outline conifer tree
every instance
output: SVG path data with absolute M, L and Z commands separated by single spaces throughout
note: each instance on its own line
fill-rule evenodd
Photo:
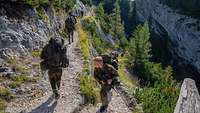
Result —
M 112 24 L 113 26 L 112 27 L 113 35 L 119 39 L 119 43 L 120 47 L 125 48 L 127 46 L 128 42 L 125 36 L 124 27 L 123 22 L 122 24 L 121 14 L 120 7 L 118 1 L 116 1 L 114 5 L 115 9 L 114 7 L 113 12 L 110 16 L 111 16 Z
M 147 61 L 151 56 L 150 54 L 151 48 L 151 44 L 149 40 L 150 38 L 149 28 L 147 23 L 146 22 L 143 26 L 139 25 L 133 33 L 133 37 L 131 39 L 129 49 L 129 57 L 131 61 L 131 63 L 135 65 L 135 66 L 139 66 L 145 62 L 143 61 Z

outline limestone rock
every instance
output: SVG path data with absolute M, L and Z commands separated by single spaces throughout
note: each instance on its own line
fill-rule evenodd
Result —
M 187 78 L 186 78 L 183 83 L 181 89 L 179 98 L 175 109 L 174 113 L 200 113 L 200 98 L 199 93 L 195 84 L 195 81 L 191 79 Z
M 170 53 L 165 60 L 166 61 L 173 62 L 169 64 L 175 64 L 180 66 L 183 65 L 187 66 L 189 65 L 193 67 L 199 72 L 200 72 L 200 41 L 200 21 L 198 18 L 194 18 L 190 17 L 178 12 L 178 10 L 175 10 L 169 7 L 165 4 L 161 4 L 161 0 L 135 0 L 136 7 L 136 17 L 138 21 L 143 22 L 148 21 L 149 25 L 150 25 L 150 29 L 156 36 L 152 38 L 157 38 L 160 42 L 159 42 L 153 45 L 157 45 L 156 46 L 160 44 L 161 52 L 165 52 L 167 51 L 163 50 L 164 45 L 170 52 Z M 157 51 L 159 47 L 155 47 L 156 51 Z M 165 44 L 161 44 L 161 41 L 164 43 Z M 173 61 L 169 61 L 169 59 L 171 60 Z

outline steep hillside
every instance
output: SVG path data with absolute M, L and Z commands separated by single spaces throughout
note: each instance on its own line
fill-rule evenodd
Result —
M 149 22 L 152 33 L 153 51 L 156 57 L 154 58 L 160 61 L 166 62 L 169 64 L 173 65 L 174 69 L 179 72 L 178 73 L 178 78 L 188 77 L 192 77 L 196 79 L 199 77 L 198 74 L 200 72 L 199 57 L 199 31 L 200 29 L 199 20 L 179 13 L 175 10 L 172 9 L 166 5 L 162 4 L 160 4 L 159 0 L 150 1 L 150 0 L 146 1 L 142 0 L 136 0 L 136 17 L 138 21 L 142 22 L 147 21 Z

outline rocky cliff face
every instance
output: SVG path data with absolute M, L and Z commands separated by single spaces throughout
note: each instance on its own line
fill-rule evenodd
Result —
M 199 113 L 200 111 L 200 98 L 199 93 L 196 87 L 195 82 L 194 80 L 190 79 L 186 78 L 188 79 L 185 79 L 182 85 L 179 98 L 175 109 L 174 113 Z
M 152 36 L 153 46 L 153 51 L 154 51 L 160 50 L 160 53 L 163 53 L 162 57 L 158 57 L 160 58 L 164 57 L 165 59 L 164 60 L 170 64 L 173 64 L 175 68 L 176 67 L 181 67 L 182 69 L 181 71 L 184 76 L 185 71 L 189 71 L 196 72 L 200 73 L 200 20 L 181 14 L 178 13 L 178 11 L 172 9 L 163 3 L 162 2 L 161 4 L 159 0 L 137 0 L 135 1 L 136 5 L 136 17 L 138 21 L 143 22 L 148 21 L 150 25 L 150 27 L 153 37 Z M 199 75 L 194 75 L 197 76 Z
M 66 13 L 63 13 L 57 14 L 53 8 L 49 6 L 45 9 L 41 9 L 45 12 L 44 15 L 48 17 L 44 20 L 36 18 L 38 13 L 36 9 L 32 8 L 23 8 L 25 7 L 19 5 L 14 2 L 12 3 L 13 2 L 6 4 L 4 3 L 0 4 L 1 6 L 0 13 L 1 11 L 0 22 L 0 48 L 1 58 L 7 58 L 14 55 L 18 57 L 19 56 L 26 56 L 33 50 L 39 49 L 40 48 L 48 41 L 49 37 L 57 35 L 59 36 L 59 31 L 63 29 L 65 24 Z
M 65 26 L 65 22 L 67 15 L 66 11 L 63 10 L 55 11 L 54 7 L 50 5 L 48 6 L 42 7 L 38 10 L 37 8 L 32 8 L 20 3 L 20 1 L 14 0 L 15 1 L 10 0 L 8 1 L 4 1 L 0 2 L 0 58 L 6 59 L 10 57 L 16 56 L 17 57 L 21 57 L 30 55 L 30 52 L 34 50 L 38 50 L 42 48 L 48 41 L 49 38 L 52 37 L 58 36 L 59 37 L 63 34 Z M 74 11 L 74 12 L 78 17 L 82 14 L 86 13 L 86 9 L 82 2 L 78 0 L 77 1 L 77 6 Z M 38 15 L 42 16 L 43 17 L 38 17 Z

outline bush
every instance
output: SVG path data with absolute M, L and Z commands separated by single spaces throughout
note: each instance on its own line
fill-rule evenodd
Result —
M 145 112 L 146 113 L 173 113 L 179 94 L 179 88 L 174 84 L 172 85 L 159 85 L 155 87 L 145 87 L 145 88 L 141 90 L 136 92 L 136 95 L 135 95 L 138 100 L 143 103 L 143 109 Z
M 28 5 L 32 6 L 45 5 L 49 3 L 49 0 L 25 0 L 25 3 Z
M 19 86 L 23 83 L 19 82 L 13 81 L 7 85 L 11 88 L 14 89 L 18 87 L 21 87 Z
M 48 19 L 48 17 L 45 12 L 43 8 L 44 7 L 39 6 L 41 7 L 38 7 L 36 8 L 37 12 L 37 17 L 40 19 L 47 21 Z
M 4 88 L 0 88 L 0 98 L 8 101 L 9 99 L 10 101 L 13 97 L 13 95 L 8 89 Z
M 178 97 L 179 93 L 179 87 L 172 77 L 172 68 L 169 66 L 165 68 L 162 67 L 161 64 L 156 64 L 152 62 L 146 61 L 145 61 L 143 65 L 140 69 L 138 74 L 145 84 L 144 88 L 138 91 L 137 91 L 135 95 L 138 100 L 143 103 L 143 108 L 146 113 L 173 113 Z
M 31 78 L 24 75 L 17 75 L 19 76 L 15 76 L 13 79 L 13 81 L 20 82 L 22 82 L 23 83 L 31 80 Z
M 82 29 L 80 25 L 78 27 L 78 32 L 80 44 L 81 51 L 83 56 L 85 60 L 88 60 L 90 56 L 90 50 L 89 39 L 87 38 L 89 38 L 87 33 Z
M 5 110 L 7 106 L 7 102 L 4 100 L 0 99 L 0 113 L 6 113 L 2 111 L 6 111 Z
M 75 5 L 76 1 L 77 0 L 53 0 L 53 5 L 58 9 L 62 8 L 68 10 L 70 9 Z
M 19 65 L 17 65 L 14 67 L 16 72 L 22 74 L 28 74 L 29 70 L 23 66 Z
M 35 50 L 31 52 L 32 56 L 35 57 L 39 57 L 41 53 L 41 51 L 37 50 Z
M 90 76 L 86 75 L 84 75 L 80 77 L 80 89 L 82 96 L 83 94 L 86 100 L 86 103 L 90 103 L 94 105 L 98 103 L 100 95 L 99 96 L 99 91 L 97 87 L 96 87 L 97 85 L 94 78 Z
M 91 40 L 92 46 L 96 49 L 97 53 L 99 53 L 100 54 L 105 52 L 107 50 L 105 49 L 111 48 L 115 48 L 113 47 L 112 47 L 110 43 L 102 39 L 101 36 L 100 31 L 98 31 L 98 26 L 96 21 L 95 18 L 91 17 L 89 17 L 85 18 L 83 21 L 82 19 L 82 24 L 84 31 L 87 31 L 91 36 Z

